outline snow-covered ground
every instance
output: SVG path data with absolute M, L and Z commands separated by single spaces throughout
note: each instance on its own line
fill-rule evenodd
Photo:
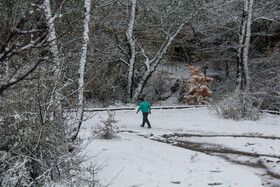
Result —
M 209 113 L 208 108 L 192 108 L 188 109 L 166 110 L 159 109 L 157 110 L 152 110 L 152 114 L 148 116 L 153 129 L 141 128 L 142 115 L 134 110 L 120 111 L 115 111 L 115 117 L 119 122 L 116 124 L 119 129 L 118 138 L 108 140 L 94 139 L 86 148 L 85 153 L 90 157 L 88 164 L 92 163 L 103 168 L 97 173 L 96 178 L 103 185 L 107 185 L 117 187 L 134 187 L 138 186 L 149 187 L 190 186 L 194 187 L 215 186 L 230 186 L 247 187 L 270 186 L 280 186 L 280 127 L 280 116 L 267 114 L 263 115 L 260 121 L 237 121 L 222 119 Z M 96 115 L 86 121 L 83 125 L 83 130 L 81 134 L 85 139 L 92 139 L 92 130 L 100 121 L 100 116 L 105 119 L 107 118 L 107 112 L 98 112 Z M 171 135 L 167 138 L 161 135 Z M 210 146 L 211 151 L 207 151 Z

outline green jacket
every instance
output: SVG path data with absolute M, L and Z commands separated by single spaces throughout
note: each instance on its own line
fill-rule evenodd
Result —
M 143 102 L 141 103 L 140 104 L 138 110 L 139 112 L 141 109 L 142 113 L 148 113 L 151 109 L 151 108 L 148 102 Z

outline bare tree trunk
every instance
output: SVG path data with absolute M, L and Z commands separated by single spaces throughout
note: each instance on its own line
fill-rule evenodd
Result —
M 61 103 L 62 95 L 57 89 L 57 86 L 61 76 L 61 60 L 59 56 L 59 52 L 57 44 L 57 40 L 54 21 L 56 17 L 57 16 L 52 16 L 52 14 L 50 2 L 49 0 L 44 0 L 44 4 L 45 16 L 47 21 L 47 25 L 49 32 L 48 40 L 50 43 L 50 50 L 53 56 L 53 61 L 55 65 L 54 68 L 54 75 L 55 79 L 54 90 L 56 90 L 55 93 L 54 100 L 50 102 L 54 102 L 57 107 L 58 111 L 61 115 L 62 111 L 62 107 Z
M 132 96 L 134 71 L 135 64 L 136 50 L 136 42 L 134 38 L 133 37 L 133 30 L 135 21 L 136 7 L 137 0 L 132 0 L 132 4 L 131 11 L 130 20 L 127 31 L 126 32 L 126 36 L 128 41 L 129 51 L 129 61 L 128 65 L 129 69 L 127 81 L 128 81 L 127 90 L 127 101 L 131 101 Z
M 134 101 L 139 97 L 142 92 L 142 91 L 148 80 L 156 69 L 158 65 L 162 59 L 165 54 L 171 43 L 174 39 L 181 29 L 177 29 L 179 30 L 172 36 L 168 37 L 168 38 L 164 44 L 163 44 L 161 49 L 153 59 L 151 60 L 146 56 L 144 51 L 142 48 L 142 52 L 143 54 L 146 58 L 145 64 L 146 66 L 146 70 L 143 77 L 142 78 L 135 91 L 132 100 Z
M 249 80 L 248 63 L 249 49 L 250 45 L 251 31 L 253 8 L 254 0 L 245 0 L 242 21 L 241 30 L 239 42 L 240 48 L 239 46 L 238 55 L 238 60 L 237 81 L 237 90 L 241 90 L 244 91 L 248 89 L 249 87 Z
M 167 33 L 167 37 L 165 41 L 153 59 L 150 60 L 146 54 L 145 53 L 144 49 L 140 49 L 142 50 L 142 55 L 146 58 L 145 63 L 146 67 L 146 71 L 143 76 L 134 93 L 132 100 L 134 101 L 139 97 L 142 92 L 142 91 L 148 80 L 156 70 L 157 67 L 166 53 L 171 44 L 176 36 L 180 33 L 184 26 L 188 23 L 197 15 L 200 10 L 197 11 L 197 12 L 192 15 L 179 26 L 173 35 L 171 35 Z
M 86 0 L 84 1 L 85 15 L 84 23 L 83 42 L 81 56 L 79 70 L 79 79 L 78 96 L 78 100 L 77 123 L 74 124 L 75 126 L 72 133 L 73 133 L 73 136 L 71 138 L 75 140 L 77 137 L 80 130 L 81 125 L 82 125 L 84 110 L 84 74 L 87 56 L 87 52 L 89 39 L 89 26 L 90 16 L 91 4 L 91 0 Z

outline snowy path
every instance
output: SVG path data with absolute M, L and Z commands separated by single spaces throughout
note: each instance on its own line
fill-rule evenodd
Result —
M 101 165 L 106 161 L 106 166 L 96 175 L 102 185 L 117 186 L 146 186 L 150 187 L 157 186 L 195 186 L 199 187 L 208 186 L 239 186 L 243 187 L 272 186 L 279 184 L 280 164 L 280 141 L 279 134 L 280 116 L 265 115 L 261 120 L 256 122 L 246 121 L 236 122 L 236 121 L 220 119 L 209 114 L 206 108 L 200 108 L 198 109 L 164 110 L 155 110 L 149 117 L 153 127 L 152 129 L 148 129 L 139 127 L 141 120 L 141 114 L 136 115 L 134 111 L 117 111 L 115 118 L 119 121 L 117 125 L 120 131 L 119 138 L 111 140 L 95 140 L 87 147 L 86 152 L 89 156 L 97 156 L 88 161 Z M 85 123 L 85 137 L 90 137 L 90 131 L 100 120 L 98 116 L 102 116 L 106 119 L 106 112 L 101 112 Z

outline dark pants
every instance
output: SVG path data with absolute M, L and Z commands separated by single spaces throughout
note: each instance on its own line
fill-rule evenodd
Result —
M 148 124 L 148 127 L 151 127 L 150 123 L 148 119 L 148 114 L 150 113 L 143 113 L 143 120 L 142 125 L 144 128 L 145 122 Z

